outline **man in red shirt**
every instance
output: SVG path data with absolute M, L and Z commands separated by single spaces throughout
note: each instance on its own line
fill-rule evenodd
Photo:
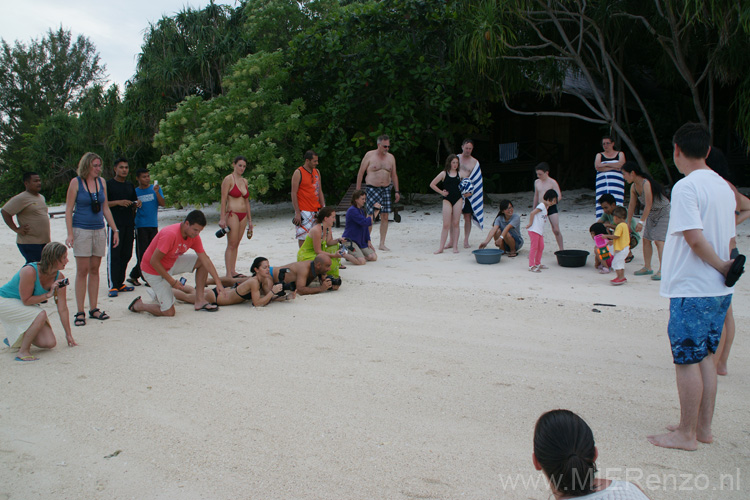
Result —
M 321 185 L 320 173 L 317 168 L 318 162 L 318 156 L 313 150 L 307 150 L 304 155 L 304 165 L 298 168 L 293 174 L 291 184 L 291 191 L 292 201 L 295 212 L 293 222 L 296 227 L 296 238 L 300 247 L 301 247 L 309 231 L 315 222 L 315 216 L 319 209 L 326 205 Z
M 194 210 L 187 215 L 185 221 L 165 227 L 155 237 L 144 254 L 141 264 L 142 276 L 155 293 L 158 304 L 146 304 L 138 296 L 128 307 L 130 311 L 137 312 L 146 311 L 155 316 L 175 316 L 173 288 L 182 290 L 184 285 L 172 275 L 195 271 L 196 297 L 203 298 L 208 273 L 215 279 L 217 291 L 223 291 L 221 280 L 213 264 L 204 251 L 199 234 L 206 225 L 206 217 L 200 210 Z M 196 298 L 195 311 L 218 311 L 218 306 Z M 195 251 L 195 255 L 184 255 L 191 248 Z

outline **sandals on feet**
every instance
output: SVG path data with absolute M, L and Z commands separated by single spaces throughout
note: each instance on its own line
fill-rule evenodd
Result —
M 102 311 L 98 308 L 89 311 L 89 318 L 101 320 L 106 320 L 110 318 L 108 314 L 106 312 Z M 98 316 L 94 314 L 98 312 Z M 82 314 L 84 313 L 79 313 Z
M 644 267 L 639 270 L 634 272 L 634 275 L 637 276 L 651 275 L 655 272 L 651 269 L 648 269 Z
M 631 254 L 625 258 L 625 263 L 630 263 L 633 259 L 634 261 L 634 256 L 635 255 Z
M 77 326 L 85 326 L 86 324 L 85 313 L 82 311 L 78 312 L 74 315 L 74 325 Z

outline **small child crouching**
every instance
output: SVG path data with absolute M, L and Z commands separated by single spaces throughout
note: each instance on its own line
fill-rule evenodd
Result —
M 610 268 L 612 264 L 613 257 L 612 255 L 613 251 L 611 247 L 603 236 L 608 234 L 608 231 L 606 227 L 603 223 L 597 222 L 590 227 L 590 234 L 595 243 L 595 250 L 594 254 L 595 258 L 595 267 L 601 275 L 610 273 Z
M 614 244 L 614 255 L 612 261 L 612 268 L 616 271 L 617 277 L 609 281 L 614 285 L 621 285 L 628 282 L 624 275 L 625 260 L 629 251 L 630 239 L 630 232 L 628 226 L 625 222 L 627 218 L 627 211 L 624 207 L 618 206 L 613 211 L 613 216 L 616 226 L 614 234 L 610 235 L 602 235 L 603 238 L 613 240 Z

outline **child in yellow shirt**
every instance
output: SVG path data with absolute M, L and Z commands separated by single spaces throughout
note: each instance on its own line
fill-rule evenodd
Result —
M 624 275 L 625 260 L 629 251 L 630 245 L 630 232 L 626 222 L 627 216 L 627 210 L 621 206 L 617 206 L 612 213 L 614 221 L 616 225 L 614 234 L 610 235 L 602 235 L 604 238 L 613 240 L 614 248 L 614 254 L 611 267 L 616 271 L 616 277 L 609 281 L 614 285 L 621 285 L 628 282 Z

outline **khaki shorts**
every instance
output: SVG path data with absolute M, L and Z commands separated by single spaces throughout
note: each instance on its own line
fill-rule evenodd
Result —
M 172 287 L 166 279 L 159 275 L 153 275 L 142 271 L 144 280 L 148 283 L 158 302 L 159 302 L 161 311 L 166 311 L 173 307 L 175 300 Z M 189 255 L 183 254 L 177 259 L 172 267 L 168 272 L 171 276 L 191 272 L 194 270 L 197 259 L 197 255 L 193 253 Z
M 91 230 L 73 227 L 73 233 L 74 242 L 73 247 L 73 253 L 74 257 L 104 257 L 106 252 L 106 228 Z
M 364 258 L 367 256 L 373 255 L 375 253 L 369 246 L 364 248 L 360 248 L 355 242 L 349 241 L 350 246 L 347 246 L 350 254 L 359 259 Z

